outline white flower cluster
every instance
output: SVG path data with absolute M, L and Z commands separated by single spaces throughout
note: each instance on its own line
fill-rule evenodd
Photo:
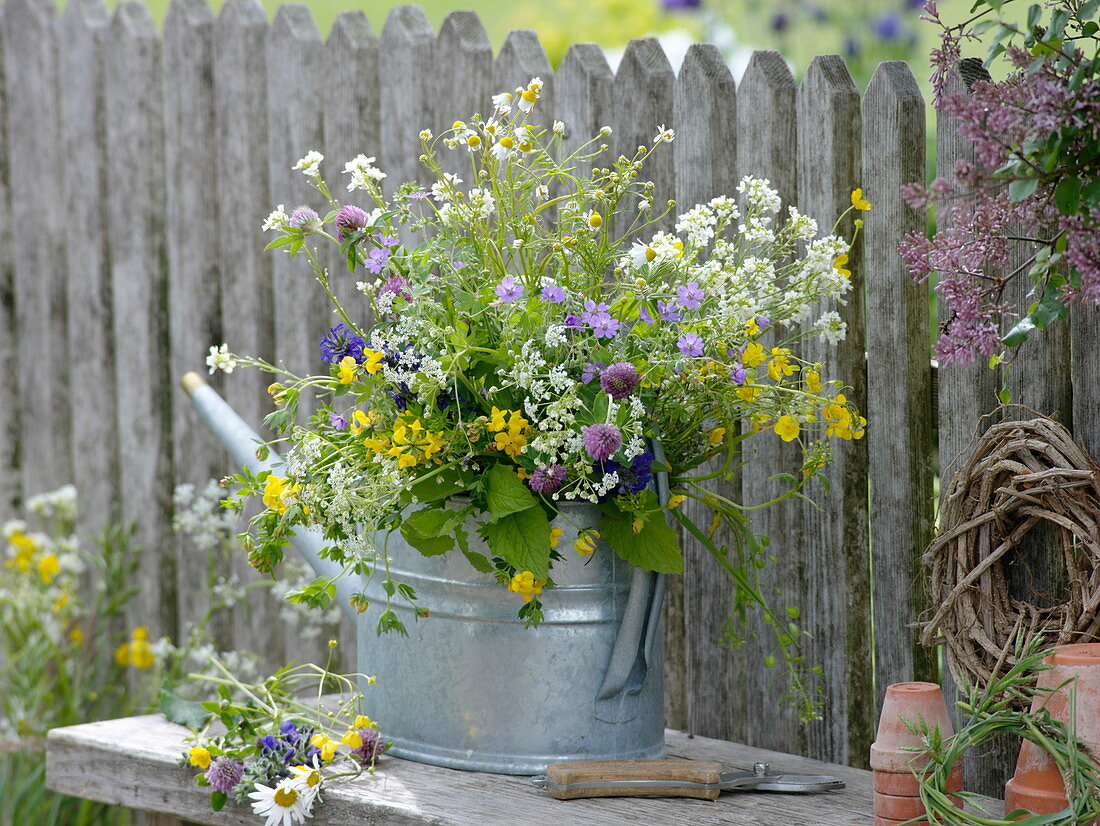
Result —
M 307 177 L 320 178 L 320 164 L 324 159 L 324 155 L 315 150 L 311 150 L 292 167 L 293 170 L 303 172 Z
M 262 225 L 262 231 L 266 232 L 270 230 L 285 231 L 289 226 L 289 217 L 283 204 L 279 204 L 269 215 L 264 221 Z
M 68 484 L 54 491 L 36 495 L 28 499 L 26 506 L 29 511 L 45 519 L 71 521 L 76 520 L 77 510 L 77 492 L 75 486 Z
M 343 174 L 350 174 L 351 178 L 347 186 L 347 191 L 364 190 L 370 190 L 374 184 L 386 178 L 386 174 L 374 165 L 376 158 L 358 154 L 355 159 L 346 163 Z
M 200 550 L 205 552 L 230 543 L 233 537 L 240 529 L 237 518 L 234 513 L 220 506 L 223 491 L 215 480 L 210 480 L 201 492 L 197 493 L 193 484 L 178 484 L 173 493 L 173 503 L 174 507 L 173 528 L 178 532 L 190 538 Z

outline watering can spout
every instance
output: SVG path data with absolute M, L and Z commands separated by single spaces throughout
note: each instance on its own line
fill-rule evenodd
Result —
M 190 397 L 193 405 L 202 418 L 229 453 L 234 463 L 243 468 L 247 466 L 255 473 L 266 470 L 277 473 L 283 459 L 272 450 L 263 461 L 256 456 L 256 448 L 264 442 L 252 428 L 248 426 L 228 403 L 196 373 L 189 372 L 181 378 L 181 385 Z M 319 531 L 299 527 L 290 540 L 319 577 L 327 577 L 335 581 L 337 601 L 346 614 L 354 620 L 356 614 L 351 605 L 351 597 L 361 586 L 353 574 L 342 574 L 343 568 L 321 554 L 327 543 Z

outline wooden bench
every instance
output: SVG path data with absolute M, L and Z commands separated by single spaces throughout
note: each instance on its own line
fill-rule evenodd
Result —
M 842 791 L 805 795 L 770 793 L 725 793 L 715 802 L 681 799 L 609 798 L 593 800 L 556 801 L 534 787 L 529 778 L 456 771 L 383 756 L 375 774 L 327 786 L 316 817 L 306 823 L 318 826 L 381 824 L 388 826 L 452 826 L 476 824 L 490 826 L 581 824 L 585 826 L 681 826 L 869 826 L 873 823 L 871 773 L 862 770 L 668 730 L 669 756 L 721 762 L 729 766 L 750 767 L 757 761 L 768 761 L 776 768 L 789 772 L 836 775 L 848 784 Z M 192 769 L 178 765 L 188 730 L 166 721 L 162 715 L 145 715 L 50 730 L 47 751 L 47 786 L 53 791 L 145 811 L 149 826 L 186 826 L 193 823 L 214 826 L 254 826 L 261 821 L 248 807 L 229 803 L 220 814 L 209 811 L 209 792 L 194 785 Z M 988 801 L 991 811 L 1001 812 L 999 801 Z

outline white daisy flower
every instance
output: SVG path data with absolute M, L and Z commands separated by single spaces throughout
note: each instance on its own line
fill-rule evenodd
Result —
M 492 102 L 497 114 L 504 115 L 510 111 L 512 103 L 512 94 L 505 92 L 492 96 Z
M 517 90 L 518 98 L 518 108 L 525 113 L 531 111 L 535 103 L 539 98 L 543 84 L 542 79 L 537 77 L 531 80 L 527 88 Z
M 670 128 L 667 128 L 663 125 L 658 126 L 657 135 L 654 137 L 653 142 L 655 144 L 663 142 L 672 142 L 674 139 L 674 130 Z
M 264 826 L 294 826 L 303 822 L 311 816 L 311 810 L 315 795 L 303 791 L 301 781 L 292 777 L 283 780 L 273 788 L 257 783 L 255 791 L 248 796 L 253 800 L 252 807 L 254 813 L 266 818 Z
M 503 160 L 509 157 L 516 148 L 517 144 L 516 139 L 509 135 L 505 135 L 491 147 L 490 152 L 498 159 Z
M 566 127 L 563 121 L 557 120 L 553 121 L 552 129 L 553 133 L 561 137 L 564 137 L 566 131 Z

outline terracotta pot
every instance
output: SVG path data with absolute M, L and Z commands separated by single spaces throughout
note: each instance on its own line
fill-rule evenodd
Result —
M 914 820 L 910 819 L 904 820 L 898 820 L 890 818 L 876 816 L 874 819 L 874 826 L 896 826 L 903 823 L 907 826 L 929 826 L 929 821 L 926 819 Z
M 1056 688 L 1072 679 L 1076 692 L 1075 720 L 1077 736 L 1096 753 L 1100 755 L 1100 642 L 1060 646 L 1043 661 L 1054 667 L 1039 674 L 1037 684 L 1043 688 Z M 1041 749 L 1029 741 L 1023 742 L 1013 778 L 1006 783 L 1005 810 L 1025 809 L 1035 814 L 1054 814 L 1066 808 L 1068 800 L 1062 779 L 1053 760 Z M 1032 702 L 1032 712 L 1045 705 L 1053 718 L 1066 722 L 1070 719 L 1070 685 L 1044 698 L 1038 697 Z
M 904 821 L 927 813 L 923 802 L 920 797 L 902 796 L 897 796 L 875 793 L 873 800 L 873 811 L 876 816 L 900 821 Z M 950 798 L 956 806 L 961 806 L 962 802 L 959 798 L 952 796 Z
M 927 760 L 916 760 L 912 749 L 921 747 L 920 736 L 911 731 L 903 720 L 918 724 L 922 720 L 931 728 L 938 727 L 944 738 L 952 736 L 954 731 L 940 687 L 936 683 L 922 682 L 907 682 L 888 685 L 880 716 L 876 739 L 871 747 L 870 764 L 872 769 L 896 773 L 909 773 L 911 768 L 923 768 Z
M 916 775 L 909 771 L 903 772 L 891 772 L 876 770 L 873 774 L 874 791 L 884 794 L 898 796 L 920 796 L 920 782 Z M 949 775 L 946 787 L 946 791 L 960 791 L 963 787 L 963 766 L 961 762 L 955 765 Z

